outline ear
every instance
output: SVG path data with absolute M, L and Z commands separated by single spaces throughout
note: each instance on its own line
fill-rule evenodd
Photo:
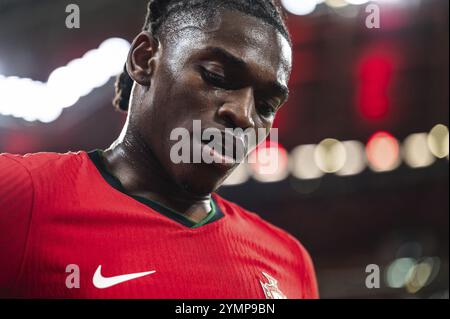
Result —
M 131 78 L 136 82 L 144 86 L 150 86 L 151 78 L 155 68 L 156 57 L 159 47 L 159 43 L 149 32 L 143 31 L 134 39 L 128 56 L 126 65 L 127 71 Z

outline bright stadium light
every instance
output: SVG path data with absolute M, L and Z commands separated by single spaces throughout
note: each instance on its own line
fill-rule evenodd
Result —
M 427 140 L 429 148 L 435 157 L 439 158 L 443 158 L 449 156 L 449 131 L 446 126 L 442 124 L 437 124 L 439 125 L 434 126 L 430 132 L 429 132 Z
M 346 0 L 347 3 L 354 5 L 360 5 L 368 3 L 371 0 Z
M 404 141 L 402 147 L 402 153 L 405 163 L 412 168 L 417 168 L 426 167 L 432 164 L 435 160 L 435 158 L 431 152 L 428 147 L 427 138 L 427 133 L 416 133 L 408 136 Z
M 349 3 L 344 0 L 327 0 L 325 1 L 328 6 L 334 8 L 341 8 L 347 6 L 348 4 Z
M 366 146 L 366 152 L 370 168 L 376 172 L 384 172 L 393 170 L 398 167 L 401 163 L 399 152 L 399 144 L 396 138 L 387 132 L 380 131 L 372 135 L 368 142 Z
M 386 283 L 389 287 L 394 288 L 400 288 L 405 286 L 411 278 L 412 272 L 416 264 L 416 260 L 412 258 L 398 258 L 391 263 L 388 267 L 385 276 Z
M 316 164 L 314 156 L 317 145 L 313 144 L 309 144 L 305 145 L 301 145 L 292 150 L 290 158 L 290 167 L 292 175 L 293 175 L 299 179 L 303 179 L 307 180 L 312 179 L 316 179 L 322 177 L 324 173 Z
M 317 167 L 325 173 L 334 173 L 338 171 L 343 168 L 347 158 L 346 148 L 344 146 L 340 141 L 331 138 L 327 138 L 320 142 L 315 149 L 314 153 L 314 157 Z
M 282 4 L 286 10 L 293 14 L 298 15 L 307 15 L 311 13 L 315 10 L 317 4 L 317 0 L 281 0 Z
M 88 51 L 81 57 L 70 62 L 65 66 L 55 69 L 50 75 L 46 83 L 25 78 L 0 76 L 0 90 L 2 94 L 0 101 L 0 114 L 21 118 L 27 121 L 40 121 L 46 123 L 56 120 L 65 108 L 74 105 L 81 97 L 91 93 L 94 89 L 105 85 L 111 77 L 115 76 L 121 72 L 129 50 L 130 42 L 120 38 L 111 38 L 106 40 L 96 49 Z M 86 77 L 86 73 L 91 75 Z
M 360 173 L 366 168 L 367 164 L 367 160 L 365 152 L 365 146 L 362 142 L 352 140 L 348 141 L 341 142 L 346 151 L 346 159 L 344 164 L 341 169 L 336 172 L 337 175 L 342 176 L 346 176 L 355 175 Z

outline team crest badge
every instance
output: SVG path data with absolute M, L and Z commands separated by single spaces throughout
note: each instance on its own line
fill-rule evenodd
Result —
M 264 272 L 262 272 L 263 276 L 266 278 L 267 282 L 264 282 L 260 280 L 260 283 L 263 289 L 266 299 L 287 299 L 287 298 L 281 291 L 278 287 L 277 285 L 278 281 L 274 278 L 268 274 Z

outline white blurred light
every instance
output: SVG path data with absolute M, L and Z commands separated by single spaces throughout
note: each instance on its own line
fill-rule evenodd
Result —
M 431 152 L 438 158 L 443 158 L 449 155 L 449 130 L 445 125 L 439 124 L 434 126 L 428 135 L 428 145 Z
M 270 146 L 260 146 L 248 156 L 248 164 L 253 177 L 256 181 L 267 183 L 280 181 L 286 178 L 289 174 L 288 167 L 288 156 L 286 151 L 283 147 L 276 143 L 270 143 Z
M 367 164 L 367 159 L 365 155 L 365 148 L 364 144 L 358 141 L 343 141 L 342 144 L 346 151 L 347 157 L 346 155 L 346 160 L 342 168 L 335 173 L 340 176 L 344 176 L 355 175 L 360 173 L 366 168 Z
M 361 5 L 369 2 L 371 0 L 346 0 L 347 3 L 354 5 Z
M 394 288 L 400 288 L 405 286 L 410 279 L 412 274 L 411 271 L 416 264 L 416 260 L 412 258 L 399 258 L 394 261 L 390 264 L 386 273 L 386 282 L 389 287 Z
M 46 123 L 56 120 L 65 108 L 73 105 L 83 96 L 87 95 L 94 89 L 107 83 L 111 77 L 120 73 L 127 56 L 130 44 L 126 40 L 118 38 L 111 38 L 106 40 L 96 49 L 88 51 L 83 57 L 73 60 L 65 66 L 55 69 L 50 75 L 46 83 L 24 78 L 0 76 L 0 90 L 2 94 L 0 101 L 0 114 L 9 115 L 31 121 L 39 120 Z
M 246 182 L 249 179 L 250 175 L 248 168 L 246 164 L 247 163 L 241 163 L 225 181 L 224 181 L 223 185 L 226 186 L 232 186 L 242 184 Z
M 314 158 L 317 166 L 321 170 L 326 173 L 334 173 L 340 170 L 344 165 L 347 157 L 346 150 L 342 143 L 335 139 L 327 138 L 319 143 L 315 149 L 314 154 Z
M 291 13 L 297 15 L 306 15 L 312 13 L 315 9 L 317 4 L 317 0 L 282 0 L 281 2 L 285 9 Z
M 396 4 L 402 2 L 402 3 L 409 2 L 415 2 L 415 0 L 410 0 L 404 1 L 406 0 L 377 0 L 375 1 L 379 3 Z
M 368 4 L 370 2 L 376 2 L 384 4 L 407 5 L 419 5 L 421 0 L 410 0 L 406 1 L 402 0 L 280 0 L 286 10 L 293 14 L 298 15 L 305 15 L 313 13 L 318 4 L 325 3 L 330 7 L 334 9 L 339 9 L 351 5 L 355 6 Z M 356 17 L 357 11 L 344 12 L 344 17 Z
M 299 146 L 292 150 L 290 158 L 290 165 L 291 173 L 296 177 L 300 179 L 314 179 L 319 178 L 325 174 L 317 166 L 315 161 L 314 156 L 316 145 L 312 144 L 308 144 Z
M 413 168 L 417 168 L 424 167 L 431 165 L 435 160 L 435 158 L 428 148 L 427 135 L 426 133 L 416 133 L 408 136 L 403 143 L 402 149 L 402 153 L 404 160 L 406 164 Z
M 346 6 L 349 4 L 344 0 L 327 0 L 325 1 L 327 5 L 333 8 L 341 8 Z

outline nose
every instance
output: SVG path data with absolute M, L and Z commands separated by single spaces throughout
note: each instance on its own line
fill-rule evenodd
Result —
M 254 108 L 254 93 L 252 88 L 244 88 L 230 92 L 231 95 L 218 110 L 218 116 L 234 129 L 235 128 L 241 128 L 244 130 L 248 128 L 253 128 L 255 125 L 254 121 L 252 117 L 252 111 Z

